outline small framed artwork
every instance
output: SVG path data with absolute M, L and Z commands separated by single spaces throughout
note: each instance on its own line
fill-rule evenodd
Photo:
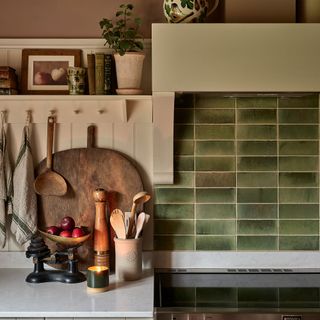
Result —
M 80 67 L 81 59 L 81 50 L 75 49 L 22 49 L 21 84 L 21 94 L 68 94 L 67 71 L 67 67 Z

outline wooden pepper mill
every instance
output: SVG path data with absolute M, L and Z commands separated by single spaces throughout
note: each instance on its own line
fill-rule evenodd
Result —
M 93 195 L 95 202 L 95 207 L 96 211 L 95 215 L 94 236 L 94 262 L 96 266 L 103 266 L 110 267 L 110 263 L 109 259 L 110 251 L 109 236 L 108 225 L 106 215 L 106 210 L 107 192 L 103 189 L 98 189 L 94 190 Z

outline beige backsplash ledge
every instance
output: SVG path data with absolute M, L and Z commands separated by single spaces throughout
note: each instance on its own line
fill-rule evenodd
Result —
M 320 252 L 311 251 L 309 252 L 304 251 L 288 252 L 268 252 L 264 251 L 256 252 L 252 251 L 248 252 L 236 252 L 188 251 L 143 251 L 143 268 L 150 268 L 153 266 L 155 268 L 319 268 L 320 264 Z M 0 252 L 0 268 L 33 268 L 32 259 L 27 259 L 24 252 Z

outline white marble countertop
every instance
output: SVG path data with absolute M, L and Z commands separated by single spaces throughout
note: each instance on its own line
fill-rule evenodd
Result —
M 114 274 L 110 276 L 110 283 L 109 290 L 103 293 L 93 294 L 87 293 L 86 282 L 75 284 L 68 284 L 53 282 L 37 284 L 33 284 L 25 282 L 25 278 L 33 270 L 26 268 L 0 268 L 0 317 L 72 317 L 113 317 L 126 318 L 130 317 L 141 318 L 153 318 L 153 271 L 149 270 L 145 271 L 142 279 L 137 281 L 123 282 L 116 282 Z

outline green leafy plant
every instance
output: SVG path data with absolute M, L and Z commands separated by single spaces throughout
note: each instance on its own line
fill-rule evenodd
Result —
M 109 19 L 103 18 L 99 23 L 102 30 L 102 36 L 106 41 L 105 45 L 107 44 L 111 48 L 121 55 L 123 55 L 127 52 L 143 51 L 143 46 L 142 37 L 139 33 L 139 29 L 142 22 L 141 18 L 133 17 L 132 12 L 134 8 L 132 4 L 121 4 L 119 8 L 120 8 L 116 13 L 117 20 L 114 22 Z

